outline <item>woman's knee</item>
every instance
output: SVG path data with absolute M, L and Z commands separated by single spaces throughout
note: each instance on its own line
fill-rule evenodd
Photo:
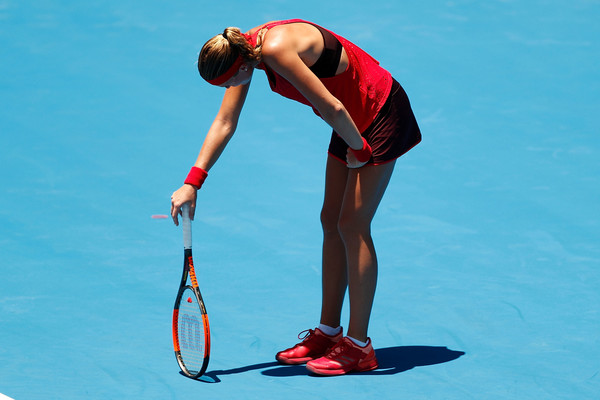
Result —
M 339 210 L 336 211 L 330 210 L 325 207 L 321 210 L 320 218 L 322 227 L 324 234 L 332 234 L 339 235 L 338 223 L 339 217 Z
M 370 235 L 371 218 L 365 217 L 355 213 L 342 213 L 338 219 L 337 228 L 343 240 L 347 242 L 361 238 Z

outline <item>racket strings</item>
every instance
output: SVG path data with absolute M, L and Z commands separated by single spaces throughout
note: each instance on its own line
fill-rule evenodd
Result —
M 181 358 L 185 366 L 192 374 L 197 373 L 201 369 L 204 362 L 205 354 L 205 334 L 202 314 L 195 294 L 190 289 L 186 289 L 182 297 L 179 305 L 178 324 L 177 331 Z

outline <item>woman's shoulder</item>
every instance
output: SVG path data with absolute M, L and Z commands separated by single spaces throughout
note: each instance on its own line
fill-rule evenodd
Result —
M 290 19 L 288 20 L 281 20 L 271 21 L 250 29 L 247 33 L 251 38 L 251 42 L 260 45 L 262 55 L 266 58 L 283 54 L 291 54 L 289 52 L 304 53 L 312 50 L 317 42 L 322 42 L 322 35 L 314 25 L 306 21 L 298 19 Z
M 314 25 L 307 21 L 299 19 L 289 19 L 287 20 L 275 20 L 264 23 L 251 29 L 246 32 L 246 34 L 252 35 L 264 28 L 270 30 L 276 27 L 276 30 L 285 29 L 292 24 L 301 24 Z
M 279 22 L 281 22 L 277 20 L 273 20 L 275 21 L 270 21 L 262 24 L 253 28 L 252 28 L 245 33 L 251 35 L 253 35 L 254 34 L 263 28 L 267 27 L 270 25 L 275 24 Z

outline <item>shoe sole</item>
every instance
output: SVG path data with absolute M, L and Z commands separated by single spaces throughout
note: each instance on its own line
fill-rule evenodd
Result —
M 276 359 L 279 363 L 289 365 L 297 365 L 304 364 L 315 359 L 317 359 L 312 357 L 294 358 L 288 358 L 276 357 Z
M 327 369 L 322 369 L 316 368 L 310 365 L 307 365 L 306 368 L 311 372 L 318 375 L 327 376 L 337 376 L 346 374 L 350 372 L 366 372 L 374 370 L 378 368 L 378 364 L 377 360 L 373 360 L 366 365 L 362 366 L 358 366 L 354 368 Z

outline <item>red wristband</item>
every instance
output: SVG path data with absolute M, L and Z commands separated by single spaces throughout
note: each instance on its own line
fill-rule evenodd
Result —
M 351 150 L 356 158 L 359 162 L 368 162 L 370 159 L 372 155 L 372 150 L 370 146 L 367 142 L 365 138 L 363 136 L 362 141 L 363 139 L 363 145 L 362 149 L 358 150 L 352 149 L 351 147 Z
M 203 169 L 194 166 L 191 169 L 184 182 L 186 184 L 194 185 L 197 189 L 201 188 L 205 180 L 209 173 Z

